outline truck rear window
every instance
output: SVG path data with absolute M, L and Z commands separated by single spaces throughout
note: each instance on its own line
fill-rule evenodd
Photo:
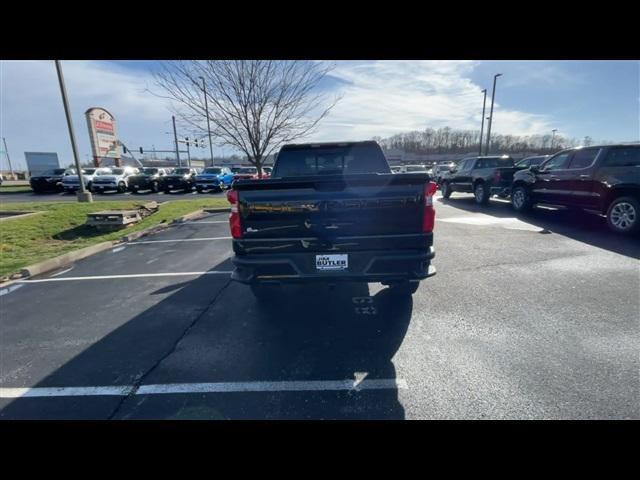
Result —
M 334 174 L 390 173 L 391 172 L 385 157 L 380 148 L 374 145 L 348 145 L 344 146 L 313 147 L 290 149 L 284 149 L 278 154 L 272 177 L 291 177 L 311 175 Z

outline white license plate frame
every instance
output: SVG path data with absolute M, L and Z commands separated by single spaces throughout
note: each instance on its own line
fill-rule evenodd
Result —
M 330 271 L 334 272 L 337 271 L 344 271 L 348 270 L 348 254 L 323 254 L 315 256 L 315 260 L 316 270 L 321 272 Z

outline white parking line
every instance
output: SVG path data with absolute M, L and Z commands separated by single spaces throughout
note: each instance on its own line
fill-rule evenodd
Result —
M 53 387 L 47 388 L 43 387 L 33 388 L 0 388 L 0 398 L 42 397 L 80 396 L 126 396 L 133 390 L 133 386 L 128 385 L 124 386 L 111 386 L 89 387 Z
M 230 275 L 232 271 L 200 271 L 198 272 L 170 272 L 158 273 L 136 274 L 107 275 L 99 276 L 87 276 L 71 277 L 51 278 L 27 280 L 19 280 L 15 283 L 37 283 L 50 282 L 69 281 L 92 280 L 114 279 L 131 278 L 160 277 L 183 276 L 217 275 Z
M 232 236 L 226 236 L 224 237 L 216 237 L 198 238 L 176 239 L 162 240 L 140 241 L 132 242 L 127 245 L 147 244 L 160 243 L 168 243 L 185 242 L 208 241 L 215 240 L 232 239 Z
M 181 224 L 227 224 L 230 222 L 227 220 L 221 220 L 219 221 L 190 221 L 184 222 Z
M 408 388 L 406 380 L 398 378 L 392 379 L 339 380 L 317 381 L 269 381 L 167 384 L 143 385 L 134 392 L 134 385 L 114 386 L 74 387 L 53 387 L 45 388 L 41 387 L 27 388 L 0 388 L 0 398 L 80 396 L 98 396 L 109 395 L 126 396 L 132 393 L 137 395 L 174 394 L 207 393 L 269 392 L 336 391 L 359 391 L 363 390 L 404 389 Z

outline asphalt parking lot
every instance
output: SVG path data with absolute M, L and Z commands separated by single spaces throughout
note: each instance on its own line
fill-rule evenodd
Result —
M 119 193 L 115 191 L 110 191 L 102 193 L 93 193 L 93 201 L 133 200 L 140 199 L 146 201 L 156 201 L 160 202 L 169 199 L 173 200 L 190 198 L 196 195 L 206 195 L 223 196 L 224 192 L 216 192 L 208 191 L 202 194 L 198 194 L 195 190 L 189 194 L 182 191 L 177 190 L 167 194 L 162 192 L 158 193 L 153 193 L 149 191 L 144 191 L 139 193 L 133 194 L 131 192 Z M 18 193 L 0 193 L 0 205 L 3 203 L 28 202 L 43 202 L 72 201 L 76 199 L 76 195 L 72 193 L 57 192 L 49 193 L 20 192 Z
M 392 299 L 382 285 L 344 285 L 337 288 L 286 287 L 288 301 L 275 309 L 260 308 L 247 287 L 229 281 L 231 246 L 226 214 L 214 214 L 87 258 L 66 269 L 1 289 L 0 419 L 16 419 L 615 419 L 640 418 L 640 262 L 640 238 L 609 234 L 601 218 L 572 212 L 541 209 L 518 219 L 507 203 L 493 200 L 486 208 L 476 206 L 471 195 L 455 194 L 447 202 L 438 197 L 435 239 L 437 275 L 423 282 L 411 300 Z

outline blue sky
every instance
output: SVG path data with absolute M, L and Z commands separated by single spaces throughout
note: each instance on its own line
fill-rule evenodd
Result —
M 493 131 L 505 134 L 545 134 L 556 128 L 561 135 L 580 138 L 588 135 L 595 140 L 640 141 L 640 62 L 628 61 L 337 61 L 329 79 L 321 86 L 327 93 L 340 95 L 342 99 L 308 139 L 313 141 L 369 139 L 374 136 L 386 136 L 405 131 L 448 126 L 454 128 L 479 129 L 482 106 L 482 88 L 491 91 L 493 74 L 503 73 L 497 84 Z M 83 112 L 92 105 L 104 107 L 116 116 L 119 136 L 131 148 L 154 146 L 159 149 L 172 149 L 170 103 L 148 92 L 155 89 L 152 72 L 158 63 L 151 61 L 64 61 L 63 65 L 81 157 L 83 161 L 90 158 L 89 140 Z M 6 139 L 14 167 L 24 166 L 24 151 L 56 151 L 65 164 L 73 161 L 53 61 L 0 61 L 0 132 Z M 214 146 L 215 155 L 233 153 L 229 147 Z M 2 156 L 0 168 L 7 169 L 6 157 Z

